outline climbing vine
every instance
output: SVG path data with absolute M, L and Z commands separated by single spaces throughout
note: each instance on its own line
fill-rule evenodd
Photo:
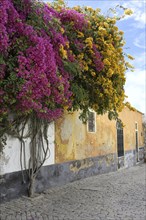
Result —
M 118 17 L 111 18 L 102 16 L 98 9 L 94 10 L 88 7 L 76 7 L 72 9 L 68 8 L 63 1 L 55 1 L 51 4 L 47 4 L 34 0 L 1 0 L 0 5 L 0 107 L 0 150 L 4 147 L 8 134 L 20 140 L 20 157 L 23 180 L 24 182 L 24 176 L 23 169 L 28 170 L 27 172 L 29 179 L 29 196 L 33 196 L 34 192 L 35 179 L 41 167 L 49 155 L 48 128 L 51 122 L 60 117 L 65 109 L 70 111 L 81 110 L 80 118 L 85 122 L 88 116 L 88 109 L 92 107 L 99 115 L 108 112 L 110 118 L 118 116 L 117 112 L 123 110 L 125 94 L 124 92 L 125 76 L 125 70 L 132 67 L 126 62 L 123 50 L 124 41 L 122 31 L 118 30 L 116 23 Z M 29 165 L 26 164 L 25 147 L 25 139 L 30 138 L 30 152 Z M 125 13 L 131 13 L 126 9 L 124 9 Z M 129 59 L 133 59 L 129 54 Z
M 65 47 L 68 39 L 62 33 L 62 29 L 58 15 L 58 14 L 54 9 L 36 1 L 26 0 L 21 1 L 17 0 L 2 0 L 0 4 L 0 26 L 1 30 L 0 43 L 0 102 L 1 106 L 0 113 L 0 126 L 1 148 L 5 144 L 7 136 L 5 134 L 18 138 L 21 144 L 21 159 L 22 157 L 22 153 L 25 153 L 25 138 L 30 138 L 30 152 L 29 169 L 28 173 L 30 183 L 29 188 L 29 195 L 33 196 L 33 189 L 35 178 L 40 168 L 45 160 L 49 150 L 49 145 L 47 135 L 47 130 L 50 123 L 62 114 L 64 106 L 70 106 L 72 102 L 70 98 L 72 94 L 69 83 L 70 75 L 65 69 L 60 48 Z M 25 136 L 24 132 L 27 128 L 29 130 Z M 65 49 L 69 54 L 69 49 Z M 65 62 L 70 62 L 70 58 Z

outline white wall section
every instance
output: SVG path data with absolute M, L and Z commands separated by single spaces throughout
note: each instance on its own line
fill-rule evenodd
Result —
M 21 170 L 20 157 L 20 151 L 21 147 L 19 139 L 13 138 L 9 136 L 7 140 L 7 144 L 4 148 L 2 153 L 0 153 L 0 175 L 5 175 L 3 174 L 9 173 L 16 172 Z M 50 150 L 47 156 L 47 158 L 43 166 L 50 165 L 55 163 L 55 151 L 54 147 L 55 129 L 54 123 L 51 123 L 48 130 L 49 149 Z M 30 156 L 30 149 L 29 142 L 30 144 L 30 139 L 26 139 L 25 142 L 25 147 L 26 161 L 26 165 L 28 169 L 29 160 Z M 24 161 L 24 155 L 23 153 L 22 161 Z M 24 168 L 24 162 L 23 164 L 23 170 Z

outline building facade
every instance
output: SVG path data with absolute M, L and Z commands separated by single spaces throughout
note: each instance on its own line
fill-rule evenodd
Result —
M 144 138 L 142 124 L 142 118 L 143 114 L 138 111 L 131 111 L 126 106 L 119 115 L 119 117 L 123 124 L 122 126 L 120 122 L 121 121 L 109 120 L 107 114 L 103 115 L 98 115 L 92 111 L 90 113 L 88 123 L 83 125 L 79 118 L 79 112 L 69 113 L 65 113 L 56 123 L 51 125 L 48 133 L 50 145 L 50 156 L 46 161 L 39 173 L 36 180 L 36 192 L 41 192 L 48 188 L 57 186 L 83 178 L 99 174 L 133 166 L 143 160 L 144 142 Z M 17 140 L 9 138 L 6 147 L 1 155 L 0 166 L 0 192 L 2 200 L 8 199 L 27 194 L 28 181 L 26 176 L 25 182 L 22 183 L 20 161 L 20 146 Z M 26 140 L 26 148 L 27 162 L 29 162 L 29 156 L 30 152 L 29 145 L 29 140 Z
M 120 120 L 122 121 L 123 125 L 118 121 L 113 120 L 109 120 L 107 114 L 103 115 L 96 115 L 96 113 L 91 111 L 89 116 L 89 120 L 87 124 L 82 124 L 79 118 L 79 113 L 77 112 L 65 115 L 56 123 L 55 143 L 56 145 L 55 159 L 56 163 L 62 163 L 72 161 L 70 168 L 71 172 L 73 171 L 77 173 L 81 170 L 91 170 L 91 175 L 95 173 L 95 174 L 109 171 L 117 170 L 117 169 L 130 167 L 143 160 L 144 141 L 144 137 L 142 123 L 142 118 L 143 114 L 137 111 L 131 111 L 126 106 L 119 115 Z

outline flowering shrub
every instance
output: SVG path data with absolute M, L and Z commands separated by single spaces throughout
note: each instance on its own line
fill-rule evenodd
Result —
M 132 11 L 128 9 L 120 7 L 120 8 L 124 9 L 124 15 L 120 17 L 108 17 L 101 15 L 99 9 L 93 9 L 90 7 L 83 7 L 77 6 L 72 9 L 65 7 L 63 0 L 59 0 L 51 5 L 59 12 L 62 25 L 64 25 L 65 32 L 69 41 L 69 45 L 75 60 L 79 64 L 80 70 L 75 74 L 74 79 L 71 83 L 71 87 L 73 94 L 72 98 L 73 102 L 73 109 L 83 109 L 82 119 L 86 118 L 89 107 L 95 110 L 99 115 L 108 112 L 110 117 L 115 115 L 117 118 L 117 112 L 122 110 L 124 106 L 125 92 L 124 93 L 125 75 L 126 68 L 133 68 L 125 59 L 125 54 L 123 51 L 123 47 L 125 43 L 123 37 L 123 32 L 119 30 L 116 25 L 116 21 L 121 19 L 127 14 L 132 13 Z M 129 59 L 133 59 L 130 55 L 126 55 Z
M 93 83 L 95 79 L 96 74 L 97 74 L 102 70 L 104 66 L 102 61 L 102 57 L 97 48 L 95 44 L 95 42 L 91 36 L 88 30 L 90 28 L 89 24 L 89 20 L 86 18 L 85 14 L 77 12 L 76 10 L 69 9 L 59 8 L 59 13 L 61 22 L 64 27 L 65 31 L 66 34 L 69 41 L 69 47 L 73 55 L 74 59 L 74 60 L 78 65 L 78 71 L 76 71 L 73 77 L 73 80 L 70 81 L 71 87 L 72 93 L 73 91 L 72 100 L 73 102 L 72 107 L 73 105 L 73 110 L 81 109 L 82 111 L 82 115 L 81 113 L 82 120 L 86 119 L 88 112 L 88 107 L 92 107 L 90 103 L 91 99 L 95 97 L 92 97 Z
M 63 35 L 58 13 L 50 7 L 44 4 L 39 4 L 30 0 L 21 0 L 22 6 L 18 0 L 10 1 L 12 0 L 2 0 L 1 3 L 0 24 L 1 28 L 0 47 L 0 63 L 1 67 L 0 76 L 0 101 L 2 108 L 0 114 L 1 117 L 8 114 L 10 111 L 20 115 L 23 114 L 28 115 L 35 111 L 38 117 L 46 119 L 50 121 L 60 116 L 64 105 L 70 106 L 71 102 L 70 97 L 72 94 L 69 87 L 69 82 L 70 76 L 63 66 L 63 60 L 61 52 L 59 48 L 66 47 L 67 42 L 67 38 Z M 70 60 L 68 56 L 67 63 Z M 63 58 L 67 60 L 67 57 Z
M 62 0 L 61 5 L 56 2 L 51 6 L 46 4 L 30 0 L 2 0 L 0 10 L 0 28 L 1 32 L 0 37 L 0 103 L 2 107 L 0 110 L 0 118 L 7 117 L 10 112 L 14 112 L 18 115 L 29 115 L 35 112 L 38 117 L 50 121 L 60 116 L 64 108 L 76 110 L 81 109 L 85 113 L 84 117 L 86 117 L 89 107 L 94 109 L 97 113 L 101 114 L 110 110 L 118 111 L 122 109 L 125 96 L 123 87 L 125 82 L 125 71 L 129 64 L 125 61 L 122 48 L 124 44 L 123 33 L 115 26 L 116 18 L 110 18 L 100 15 L 98 9 L 94 10 L 89 7 L 76 7 L 73 9 L 66 8 Z M 125 14 L 129 14 L 127 9 L 125 9 Z
M 25 155 L 25 143 L 24 139 L 29 137 L 31 141 L 30 145 L 29 172 L 29 195 L 33 196 L 36 175 L 46 159 L 49 150 L 49 146 L 47 130 L 50 122 L 61 116 L 64 109 L 71 110 L 82 110 L 81 117 L 84 122 L 87 119 L 89 108 L 94 109 L 99 115 L 108 112 L 111 119 L 113 116 L 117 117 L 117 111 L 122 110 L 125 95 L 124 90 L 125 77 L 124 73 L 127 68 L 131 68 L 130 64 L 125 61 L 122 47 L 124 46 L 123 34 L 115 25 L 117 18 L 107 18 L 99 14 L 99 10 L 94 10 L 88 7 L 70 9 L 66 7 L 63 0 L 57 0 L 52 4 L 48 4 L 42 3 L 36 0 L 0 0 L 0 107 L 0 151 L 6 141 L 4 133 L 6 133 L 18 138 L 21 144 L 21 161 L 23 152 Z M 126 14 L 131 14 L 131 11 L 124 9 Z M 27 125 L 28 134 L 23 134 Z M 44 141 L 47 147 L 44 149 Z M 129 54 L 128 58 L 133 59 Z M 21 167 L 23 174 L 22 160 Z M 26 163 L 23 167 L 26 168 Z

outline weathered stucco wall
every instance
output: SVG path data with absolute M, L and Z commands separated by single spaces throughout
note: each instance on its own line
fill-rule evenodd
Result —
M 124 124 L 124 156 L 118 158 L 117 151 L 117 137 L 116 122 L 108 120 L 107 115 L 100 116 L 96 116 L 96 133 L 89 133 L 87 130 L 87 125 L 82 124 L 78 117 L 79 116 L 78 112 L 71 114 L 66 114 L 58 120 L 55 126 L 55 134 L 53 124 L 48 133 L 50 145 L 51 155 L 44 165 L 41 169 L 37 177 L 35 186 L 36 192 L 41 192 L 50 187 L 58 186 L 83 178 L 90 176 L 112 171 L 115 171 L 119 168 L 133 166 L 136 162 L 136 153 L 135 122 L 138 122 L 138 137 L 139 151 L 140 153 L 139 158 L 143 158 L 143 136 L 141 136 L 142 132 L 142 114 L 138 112 L 133 112 L 126 108 L 120 113 L 120 117 Z M 20 154 L 20 144 L 14 139 L 9 139 L 1 159 L 0 178 L 0 200 L 15 198 L 21 195 L 27 195 L 28 183 L 27 175 L 25 177 L 25 182 L 22 181 L 22 174 L 20 171 L 20 164 L 19 160 Z M 29 148 L 27 143 L 26 148 L 29 157 Z M 55 141 L 55 147 L 54 144 L 54 139 Z
M 123 122 L 124 126 L 124 145 L 125 151 L 134 149 L 135 151 L 136 147 L 136 141 L 135 128 L 135 124 L 137 121 L 138 129 L 138 146 L 140 147 L 144 146 L 143 128 L 142 125 L 142 118 L 143 114 L 137 111 L 131 111 L 127 108 L 125 107 L 121 113 L 120 112 L 119 116 Z
M 10 137 L 8 137 L 7 141 L 7 145 L 4 147 L 3 152 L 0 153 L 0 175 L 4 175 L 5 174 L 14 172 L 19 171 L 21 170 L 20 159 L 20 143 L 18 139 Z M 52 164 L 54 164 L 55 160 L 55 153 L 54 142 L 55 134 L 54 127 L 54 123 L 52 123 L 49 128 L 48 131 L 49 146 L 50 150 L 50 155 L 46 161 L 45 160 L 44 166 Z M 28 167 L 28 166 L 30 155 L 30 149 L 29 147 L 30 139 L 26 139 L 25 142 L 26 163 L 26 165 L 27 169 Z M 22 162 L 23 167 L 24 169 L 24 163 Z M 23 162 L 24 155 L 24 153 L 22 159 Z
M 56 163 L 59 163 L 72 160 L 85 159 L 85 158 L 98 156 L 106 154 L 114 153 L 115 151 L 115 145 L 116 139 L 113 139 L 114 135 L 115 137 L 115 132 L 113 128 L 116 122 L 107 120 L 107 116 L 98 116 L 97 118 L 97 122 L 96 126 L 97 132 L 95 133 L 91 133 L 87 132 L 87 125 L 83 124 L 78 117 L 80 113 L 76 112 L 72 114 L 65 114 L 62 118 L 58 120 L 55 127 L 56 131 L 55 136 L 56 151 L 55 158 Z M 106 128 L 105 126 L 106 123 Z
M 91 157 L 101 156 L 110 154 L 117 153 L 117 138 L 116 121 L 114 120 L 110 121 L 107 116 L 107 114 L 101 116 L 99 115 L 96 116 L 96 133 L 91 133 L 87 131 L 87 125 L 84 124 L 78 119 L 79 113 L 77 112 L 74 113 L 65 113 L 63 117 L 57 121 L 55 127 L 56 131 L 55 136 L 55 143 L 56 147 L 55 162 L 60 163 L 73 160 L 79 160 Z M 142 125 L 142 114 L 137 111 L 130 111 L 126 106 L 119 115 L 119 116 L 122 121 L 124 125 L 123 132 L 124 130 L 124 151 L 135 151 L 136 149 L 135 125 L 136 121 L 138 124 L 138 143 L 139 147 L 143 146 Z

